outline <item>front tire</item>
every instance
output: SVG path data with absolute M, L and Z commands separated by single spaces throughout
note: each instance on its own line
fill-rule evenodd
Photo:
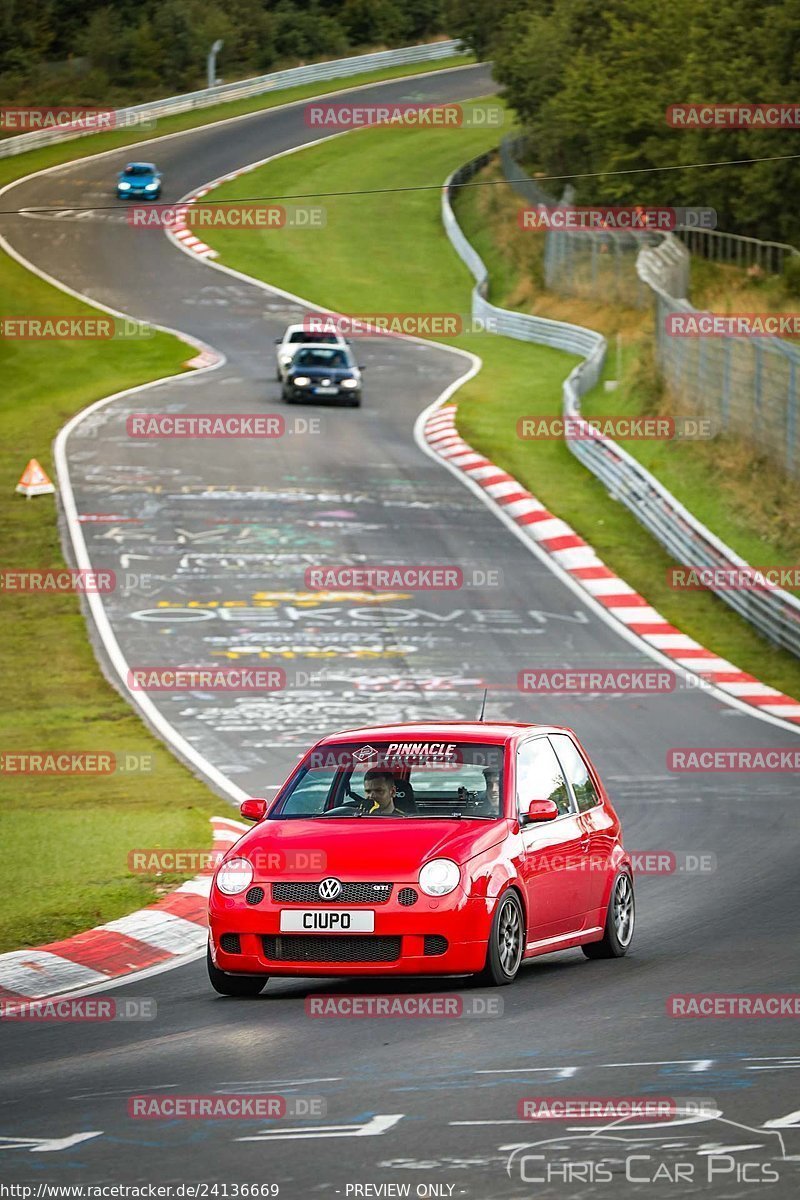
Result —
M 207 966 L 209 979 L 212 987 L 216 992 L 222 995 L 239 997 L 254 996 L 260 994 L 268 981 L 268 976 L 230 975 L 217 968 L 213 962 L 209 945 L 207 949 Z
M 625 955 L 632 941 L 635 922 L 635 904 L 632 877 L 624 870 L 618 874 L 613 885 L 607 911 L 603 938 L 599 941 L 585 944 L 581 947 L 584 954 L 588 959 L 597 959 L 618 958 Z
M 495 911 L 488 941 L 486 962 L 482 971 L 475 976 L 475 983 L 484 986 L 503 986 L 511 984 L 515 979 L 523 957 L 525 938 L 525 924 L 521 903 L 514 891 L 507 891 L 501 898 Z

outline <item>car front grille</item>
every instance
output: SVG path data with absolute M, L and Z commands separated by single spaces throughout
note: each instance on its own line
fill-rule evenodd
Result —
M 232 933 L 221 934 L 219 942 L 220 949 L 226 953 L 235 954 L 241 953 L 240 938 L 238 934 Z
M 406 887 L 400 890 L 397 898 L 400 905 L 405 906 L 412 906 L 418 901 L 418 893 L 414 888 Z
M 341 936 L 306 935 L 282 936 L 263 936 L 262 941 L 265 958 L 275 961 L 343 963 L 374 962 L 394 962 L 401 956 L 401 938 L 397 936 Z
M 265 893 L 264 889 L 259 886 L 252 886 L 247 892 L 245 898 L 247 904 L 252 905 L 257 905 L 264 899 Z
M 321 898 L 318 891 L 319 883 L 313 882 L 281 882 L 272 884 L 272 902 L 313 905 L 318 904 L 335 905 L 358 904 L 369 904 L 374 905 L 387 903 L 391 896 L 393 885 L 388 883 L 342 882 L 342 891 L 339 896 L 331 900 Z

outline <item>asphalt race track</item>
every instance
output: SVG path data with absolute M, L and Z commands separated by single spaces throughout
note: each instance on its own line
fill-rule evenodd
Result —
M 374 338 L 355 346 L 366 371 L 364 408 L 283 407 L 274 377 L 273 340 L 302 308 L 182 253 L 158 233 L 129 229 L 108 188 L 129 149 L 23 181 L 5 194 L 3 208 L 54 207 L 59 213 L 2 217 L 2 231 L 21 256 L 70 287 L 122 312 L 181 330 L 226 355 L 223 367 L 173 380 L 111 403 L 77 425 L 67 444 L 72 484 L 82 517 L 85 534 L 93 566 L 144 577 L 103 600 L 128 664 L 234 663 L 285 668 L 287 689 L 270 694 L 153 696 L 176 731 L 247 794 L 269 796 L 313 738 L 339 728 L 394 719 L 475 717 L 483 686 L 489 686 L 488 717 L 571 724 L 594 757 L 623 818 L 627 848 L 707 855 L 714 869 L 639 877 L 635 950 L 620 961 L 588 962 L 578 950 L 536 960 L 501 997 L 503 1017 L 465 1020 L 312 1020 L 303 1011 L 308 995 L 386 992 L 381 982 L 273 981 L 257 1000 L 222 999 L 211 992 L 200 960 L 129 983 L 114 994 L 156 999 L 155 1021 L 2 1026 L 0 1145 L 4 1180 L 21 1183 L 275 1183 L 283 1200 L 359 1194 L 354 1185 L 409 1185 L 410 1194 L 471 1197 L 679 1195 L 796 1196 L 800 1148 L 797 1049 L 789 1020 L 673 1019 L 665 1011 L 670 994 L 707 992 L 788 993 L 796 982 L 796 789 L 790 775 L 669 774 L 665 757 L 670 746 L 790 747 L 797 734 L 692 690 L 660 695 L 537 699 L 517 692 L 517 672 L 524 667 L 653 665 L 528 551 L 475 496 L 414 444 L 414 420 L 465 368 L 465 360 L 434 346 Z M 165 174 L 164 202 L 176 200 L 213 178 L 317 137 L 297 105 L 167 139 L 152 152 Z M 517 1119 L 517 1101 L 528 1095 L 712 1098 L 721 1117 L 585 1137 L 568 1125 L 535 1126 Z M 386 561 L 460 566 L 470 581 L 496 571 L 503 584 L 391 597 L 303 598 L 307 566 Z M 265 1091 L 327 1100 L 325 1120 L 136 1121 L 127 1116 L 127 1097 L 143 1093 L 203 1094 Z M 273 441 L 134 441 L 126 435 L 125 416 L 139 412 L 283 412 L 288 435 Z M 479 65 L 370 88 L 371 99 L 464 99 L 493 91 L 489 70 Z M 514 1147 L 543 1141 L 551 1182 L 541 1182 L 544 1160 L 508 1161 Z M 407 981 L 399 992 L 460 992 L 462 982 Z M 728 1146 L 729 1166 L 707 1183 L 708 1151 Z M 599 1179 L 598 1160 L 617 1163 L 614 1184 Z M 624 1159 L 642 1155 L 628 1174 Z

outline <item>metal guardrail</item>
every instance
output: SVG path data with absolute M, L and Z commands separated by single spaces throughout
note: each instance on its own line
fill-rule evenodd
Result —
M 581 397 L 599 382 L 605 361 L 606 341 L 598 332 L 582 327 L 499 308 L 487 302 L 488 269 L 461 230 L 451 204 L 458 189 L 491 160 L 494 151 L 472 160 L 450 175 L 442 189 L 442 221 L 451 243 L 476 280 L 472 295 L 472 317 L 493 320 L 484 327 L 506 336 L 550 346 L 583 356 L 583 361 L 574 368 L 563 384 L 563 415 L 582 422 L 581 431 L 587 436 L 567 439 L 568 448 L 604 484 L 612 497 L 627 507 L 647 530 L 680 562 L 691 566 L 750 571 L 748 563 L 697 520 L 651 473 L 612 440 L 583 423 L 580 406 Z M 714 588 L 716 594 L 775 644 L 800 656 L 800 599 L 778 588 L 763 591 Z
M 361 55 L 291 68 L 228 84 L 115 110 L 116 127 L 123 128 L 143 127 L 145 122 L 158 118 L 307 83 L 346 77 L 366 71 L 410 63 L 426 63 L 464 53 L 463 43 L 457 39 L 442 41 Z M 0 158 L 16 155 L 41 146 L 91 135 L 96 129 L 77 128 L 73 125 L 35 131 L 0 140 Z

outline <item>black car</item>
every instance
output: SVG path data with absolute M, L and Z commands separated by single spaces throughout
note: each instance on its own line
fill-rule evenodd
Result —
M 296 352 L 286 373 L 281 395 L 286 403 L 294 403 L 308 399 L 327 398 L 334 399 L 348 406 L 356 407 L 361 405 L 362 385 L 361 372 L 348 348 L 322 344 L 304 346 Z

